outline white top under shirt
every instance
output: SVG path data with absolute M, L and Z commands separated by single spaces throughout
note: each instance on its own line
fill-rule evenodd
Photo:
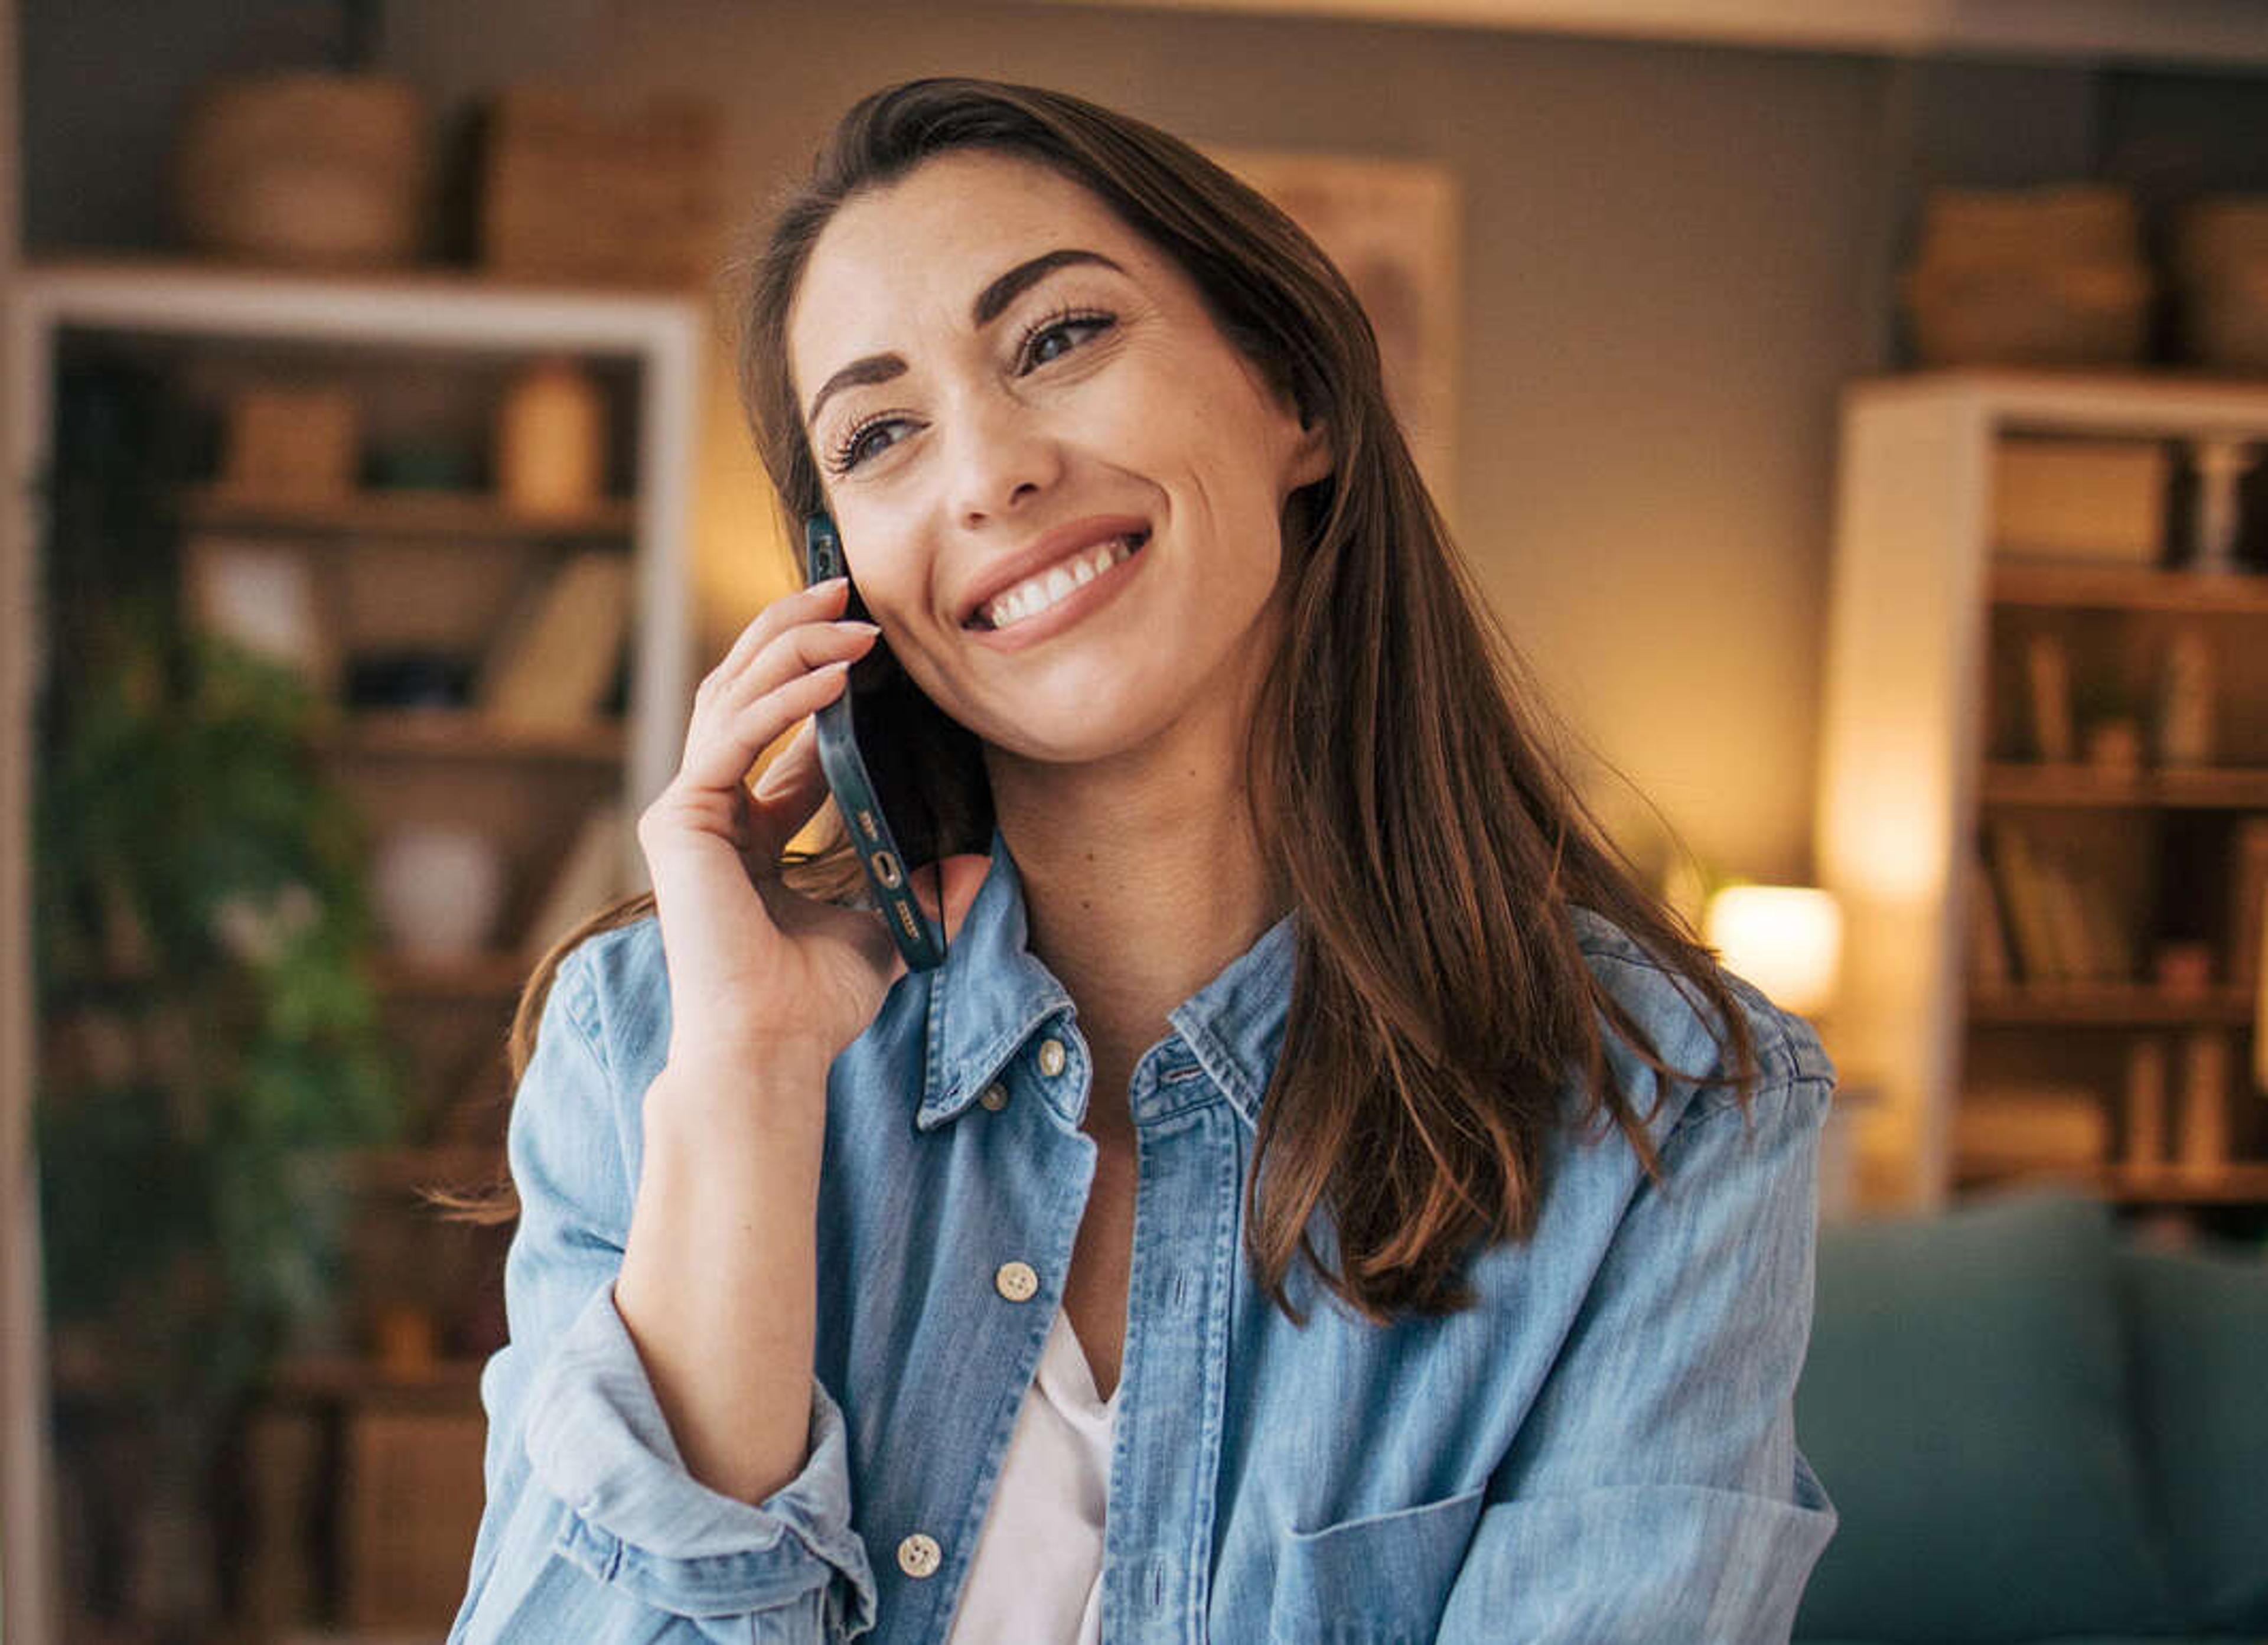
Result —
M 1108 1403 L 1098 1400 L 1091 1368 L 1064 1311 L 1057 1308 L 1037 1370 L 1019 1412 L 991 1502 L 983 1522 L 970 1571 L 950 1633 L 947 1645 L 993 1645 L 1007 1640 L 1057 1645 L 1100 1645 L 1101 1562 L 1113 1422 L 1123 1379 Z

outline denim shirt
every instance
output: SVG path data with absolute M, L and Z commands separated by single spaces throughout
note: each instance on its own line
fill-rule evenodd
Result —
M 1294 912 L 1172 1013 L 1125 1092 L 1139 1140 L 1135 1230 L 1102 1572 L 1103 1640 L 1124 1645 L 1398 1645 L 1422 1641 L 1756 1645 L 1788 1638 L 1799 1597 L 1837 1515 L 1794 1440 L 1792 1399 L 1811 1328 L 1818 1139 L 1835 1073 L 1808 1026 L 1727 976 L 1756 1034 L 1763 1075 L 1745 1118 L 1728 1088 L 1667 1085 L 1609 1034 L 1609 1063 L 1660 1150 L 1668 1187 L 1652 1185 L 1619 1130 L 1576 1125 L 1583 1090 L 1570 1073 L 1535 1236 L 1480 1253 L 1467 1270 L 1478 1306 L 1448 1317 L 1366 1324 L 1294 1266 L 1291 1294 L 1310 1317 L 1297 1328 L 1260 1294 L 1242 1247 L 1241 1192 L 1293 980 Z M 818 1206 L 817 1325 L 807 1460 L 797 1477 L 756 1504 L 714 1492 L 688 1473 L 612 1298 L 640 1170 L 642 1100 L 670 1039 L 659 927 L 652 917 L 578 944 L 556 973 L 510 1122 L 509 1158 L 524 1207 L 505 1264 L 510 1340 L 484 1367 L 487 1502 L 452 1641 L 935 1641 L 946 1636 L 1014 1424 L 1060 1299 L 1097 1152 L 1081 1129 L 1092 1068 L 1071 998 L 1031 952 L 1016 866 L 996 833 L 990 872 L 942 968 L 897 981 L 873 1023 L 831 1066 Z M 1587 963 L 1675 1068 L 1712 1073 L 1720 1057 L 1687 992 L 1611 922 L 1578 907 L 1572 914 Z M 1310 1227 L 1327 1258 L 1336 1252 L 1322 1211 Z

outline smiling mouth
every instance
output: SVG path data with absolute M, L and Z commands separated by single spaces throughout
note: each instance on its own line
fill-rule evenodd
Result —
M 1118 564 L 1136 556 L 1147 542 L 1151 534 L 1146 528 L 1095 545 L 1070 557 L 986 602 L 964 626 L 979 631 L 1006 630 L 1040 615 Z

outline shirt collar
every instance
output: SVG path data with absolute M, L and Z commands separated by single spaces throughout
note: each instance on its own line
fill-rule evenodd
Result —
M 915 1122 L 921 1130 L 933 1130 L 963 1111 L 1044 1022 L 1077 1014 L 1067 991 L 1028 948 L 1028 925 L 1020 875 L 1001 832 L 994 828 L 988 874 L 932 982 L 923 1095 Z M 1168 1014 L 1168 1021 L 1193 1056 L 1248 1125 L 1254 1125 L 1280 1049 L 1294 968 L 1297 917 L 1287 912 L 1210 982 Z

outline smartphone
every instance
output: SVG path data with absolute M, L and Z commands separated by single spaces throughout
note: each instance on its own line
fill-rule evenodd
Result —
M 882 649 L 879 644 L 849 670 L 843 691 L 815 713 L 815 735 L 822 772 L 898 950 L 911 971 L 927 970 L 942 963 L 945 955 L 944 936 L 914 896 L 909 864 L 889 822 L 886 804 L 894 803 L 902 820 L 909 807 L 894 790 L 904 790 L 904 777 L 877 749 L 878 763 L 871 768 L 857 734 L 858 703 L 863 683 L 871 687 Z M 839 536 L 829 516 L 821 512 L 807 517 L 804 529 L 806 584 L 849 574 Z M 848 616 L 863 615 L 853 584 Z M 909 845 L 934 844 L 909 837 Z

